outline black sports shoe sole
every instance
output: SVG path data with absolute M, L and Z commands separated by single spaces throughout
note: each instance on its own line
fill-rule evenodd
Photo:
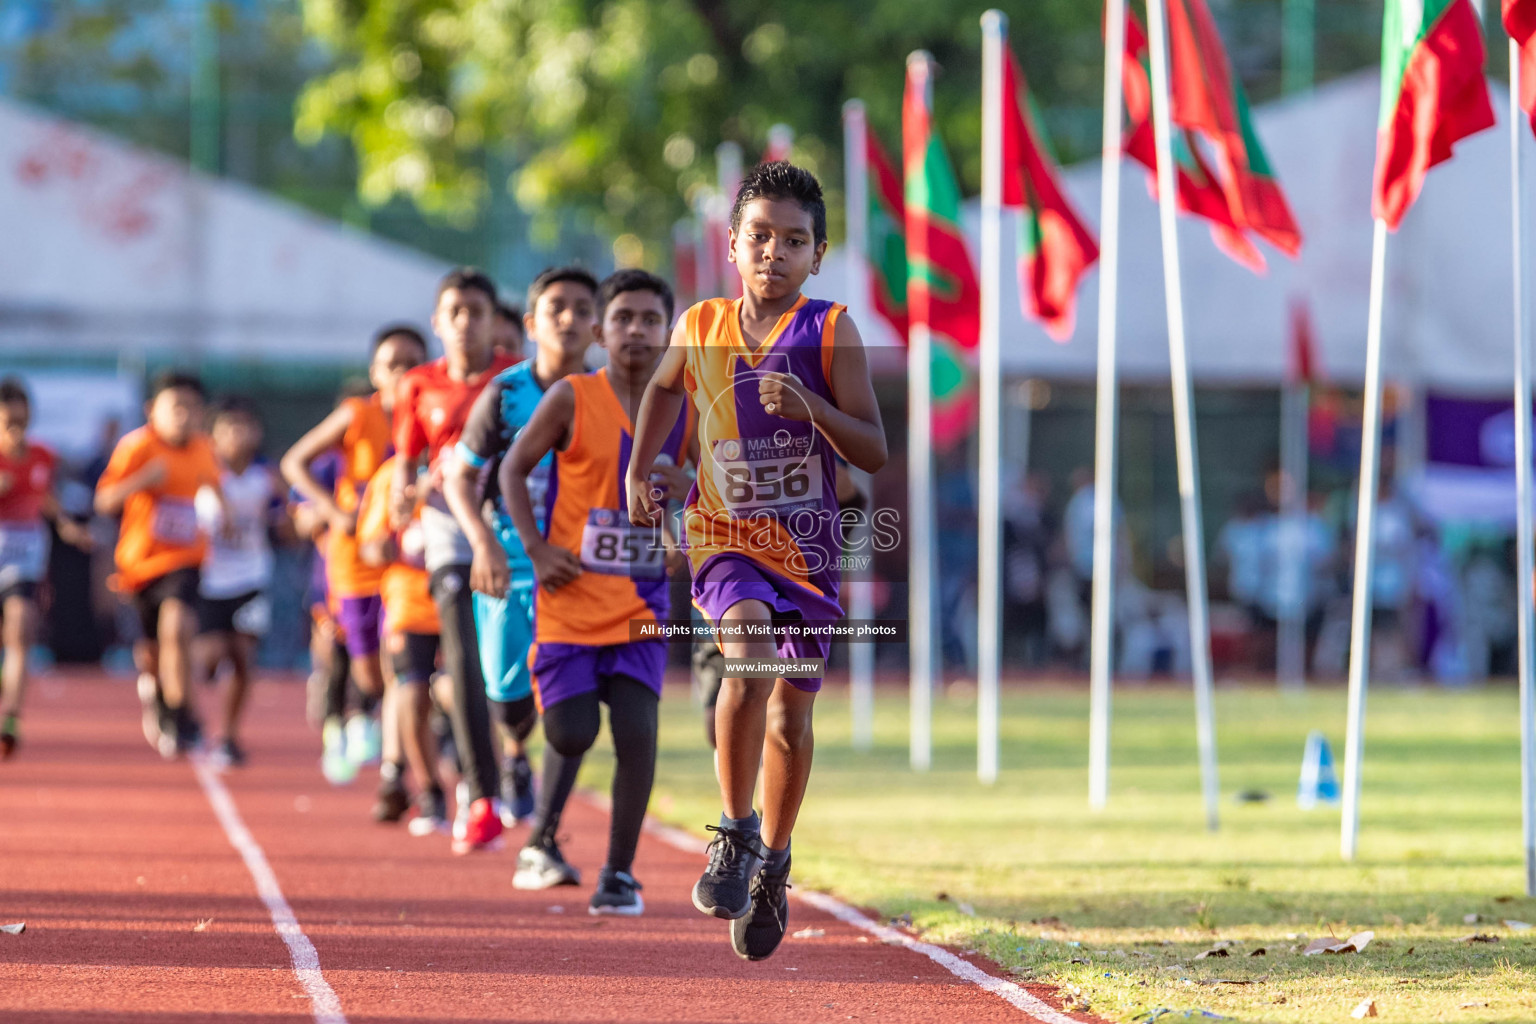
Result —
M 733 921 L 745 917 L 750 913 L 752 906 L 750 895 L 740 909 L 733 912 L 730 908 L 715 904 L 708 904 L 702 897 L 696 884 L 691 895 L 693 905 L 704 915 L 723 920 Z

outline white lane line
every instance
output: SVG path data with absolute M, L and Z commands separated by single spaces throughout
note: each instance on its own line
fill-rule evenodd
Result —
M 1016 984 L 989 974 L 941 947 L 920 941 L 895 929 L 882 925 L 830 895 L 805 889 L 791 889 L 792 894 L 802 901 L 848 924 L 867 932 L 884 943 L 903 946 L 930 959 L 955 975 L 1004 1000 L 1042 1024 L 1082 1024 L 1078 1020 L 1060 1011 Z M 702 854 L 708 844 L 686 831 L 646 818 L 646 830 L 670 846 L 691 854 Z M 592 800 L 606 810 L 607 799 Z
M 322 974 L 316 949 L 297 921 L 261 848 L 245 825 L 231 796 L 218 774 L 201 757 L 193 759 L 192 765 L 197 778 L 231 844 L 240 854 L 255 884 L 258 894 L 269 911 L 275 930 L 288 948 L 295 974 L 311 1001 L 311 1010 L 316 1024 L 347 1024 L 339 999 Z

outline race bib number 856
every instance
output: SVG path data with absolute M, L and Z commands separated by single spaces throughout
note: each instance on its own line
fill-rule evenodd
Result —
M 581 563 L 586 570 L 603 574 L 631 576 L 637 578 L 661 578 L 665 568 L 665 553 L 658 529 L 632 526 L 624 513 L 613 509 L 592 509 L 582 535 Z
M 734 516 L 744 518 L 766 513 L 782 515 L 801 507 L 819 507 L 823 493 L 822 460 L 812 452 L 809 438 L 792 439 L 783 446 L 760 437 L 717 441 L 714 448 L 715 483 L 726 509 Z

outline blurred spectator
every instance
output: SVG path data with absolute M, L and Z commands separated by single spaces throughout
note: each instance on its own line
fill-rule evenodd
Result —
M 1046 588 L 1049 556 L 1057 524 L 1049 505 L 1051 489 L 1050 479 L 1040 472 L 1016 479 L 1003 500 L 1004 562 L 1002 579 L 1005 601 L 1004 657 L 1037 669 L 1045 664 L 1048 653 Z

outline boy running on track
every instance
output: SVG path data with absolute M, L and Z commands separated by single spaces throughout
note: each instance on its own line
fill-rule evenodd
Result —
M 382 570 L 362 560 L 355 535 L 357 506 L 364 488 L 391 451 L 391 420 L 398 383 L 408 371 L 426 361 L 426 340 L 412 326 L 397 324 L 384 327 L 374 336 L 368 376 L 375 390 L 371 395 L 345 398 L 336 409 L 292 446 L 281 461 L 282 474 L 328 524 L 326 560 L 328 594 L 348 652 L 352 679 L 370 704 L 376 704 L 384 691 L 379 655 L 381 607 L 379 592 Z M 322 728 L 323 744 L 322 771 L 333 784 L 349 783 L 362 765 L 378 756 L 381 744 L 378 725 L 363 711 L 344 724 L 333 706 Z M 332 448 L 341 453 L 341 469 L 334 488 L 326 488 L 314 475 L 313 463 Z M 390 789 L 389 771 L 381 773 L 382 788 Z M 381 800 L 392 795 L 381 791 Z
M 19 722 L 27 680 L 27 660 L 38 629 L 38 589 L 47 576 L 50 536 L 45 520 L 52 520 L 61 539 L 83 550 L 91 550 L 90 532 L 63 514 L 54 493 L 56 457 L 50 449 L 27 438 L 31 415 L 30 395 L 18 378 L 0 379 L 0 635 L 3 639 L 3 666 L 0 670 L 0 760 L 11 757 L 19 742 Z
M 200 741 L 200 730 L 191 707 L 191 643 L 196 633 L 200 568 L 207 550 L 207 537 L 200 528 L 194 504 L 199 491 L 209 487 L 227 519 L 229 510 L 220 487 L 221 471 L 209 441 L 198 432 L 206 395 L 197 377 L 171 370 L 158 376 L 151 385 L 146 424 L 120 439 L 96 488 L 94 503 L 97 514 L 122 517 L 112 587 L 130 600 L 140 619 L 143 637 L 134 646 L 146 737 L 167 759 L 192 751 Z
M 497 375 L 476 400 L 455 450 L 456 458 L 445 465 L 445 496 L 473 550 L 470 578 L 481 668 L 492 713 L 503 734 L 501 789 L 503 826 L 510 827 L 534 814 L 533 778 L 524 746 L 537 721 L 526 656 L 533 639 L 533 570 L 509 518 L 497 483 L 499 468 L 517 432 L 525 426 L 546 390 L 560 379 L 584 369 L 584 356 L 598 335 L 597 283 L 584 268 L 568 267 L 545 270 L 529 288 L 530 327 L 537 344 L 535 357 Z M 529 478 L 540 515 L 551 459 L 544 459 Z
M 519 857 L 514 888 L 532 889 L 579 882 L 579 873 L 565 862 L 554 837 L 584 753 L 594 744 L 600 727 L 600 703 L 607 703 L 616 756 L 607 860 L 590 904 L 591 914 L 639 915 L 644 906 L 631 869 L 654 777 L 658 707 L 667 652 L 665 640 L 634 638 L 632 624 L 664 620 L 668 605 L 665 548 L 659 528 L 630 524 L 623 485 L 631 448 L 630 426 L 666 338 L 674 297 L 665 282 L 642 271 L 625 269 L 605 280 L 599 294 L 608 367 L 592 373 L 569 377 L 552 386 L 502 464 L 501 481 L 506 504 L 538 579 L 531 672 L 544 718 L 547 757 L 534 833 Z M 651 459 L 664 451 L 676 466 L 690 457 L 693 417 L 677 403 L 671 421 L 658 429 Z M 539 528 L 526 477 L 553 451 L 544 524 Z
M 659 513 L 648 474 L 666 433 L 687 398 L 699 412 L 700 467 L 685 519 L 694 601 L 714 624 L 726 659 L 826 658 L 828 641 L 776 634 L 777 642 L 745 638 L 746 627 L 780 627 L 792 621 L 826 622 L 838 619 L 838 536 L 834 452 L 861 470 L 876 471 L 886 460 L 885 439 L 859 333 L 841 306 L 802 296 L 802 284 L 818 269 L 826 247 L 825 209 L 820 184 L 804 170 L 779 161 L 754 167 L 741 185 L 731 214 L 730 252 L 744 283 L 742 299 L 708 299 L 687 311 L 642 401 L 627 482 L 630 515 L 636 523 L 654 522 Z M 807 785 L 812 755 L 812 709 L 820 678 L 726 676 L 717 707 L 718 767 L 724 807 L 705 872 L 693 889 L 694 906 L 706 914 L 731 920 L 732 948 L 745 959 L 762 960 L 776 949 L 786 931 L 791 832 Z M 751 807 L 760 761 L 765 771 L 763 818 Z
M 420 517 L 414 516 L 402 531 L 394 531 L 389 524 L 388 504 L 398 460 L 392 457 L 379 468 L 365 490 L 359 509 L 357 536 L 364 559 L 382 568 L 381 589 L 384 611 L 384 648 L 391 661 L 386 685 L 392 690 L 403 750 L 419 787 L 415 817 L 408 827 L 413 835 L 424 836 L 448 831 L 445 793 L 437 772 L 429 718 L 432 706 L 430 684 L 437 667 L 440 644 L 439 616 L 430 594 L 429 577 L 424 567 Z
M 431 591 L 440 615 L 443 664 L 453 683 L 452 716 L 457 752 L 463 767 L 465 796 L 454 824 L 454 852 L 461 853 L 498 848 L 503 827 L 495 802 L 498 790 L 498 767 L 493 747 L 485 682 L 481 671 L 470 586 L 473 548 L 441 495 L 442 454 L 453 452 L 471 407 L 492 378 L 518 361 L 492 352 L 491 337 L 497 297 L 495 284 L 477 269 L 459 268 L 440 281 L 432 325 L 444 346 L 445 356 L 409 372 L 400 383 L 394 413 L 394 440 L 398 460 L 389 508 L 392 527 L 402 530 L 416 511 L 417 469 L 426 464 L 431 470 L 432 493 L 421 509 L 426 569 L 431 575 Z
M 274 562 L 269 533 L 285 525 L 283 510 L 284 489 L 269 464 L 257 458 L 262 438 L 262 426 L 251 403 L 241 398 L 228 398 L 216 406 L 210 432 L 212 447 L 222 466 L 221 486 L 229 514 L 227 518 L 208 490 L 199 492 L 196 502 L 199 523 L 211 539 L 201 570 L 199 620 L 200 632 L 194 648 L 201 679 L 213 683 L 223 662 L 230 664 L 231 677 L 225 693 L 221 737 L 213 756 L 225 766 L 242 766 L 247 758 L 238 738 L 238 727 L 249 685 L 256 646 L 271 624 L 271 608 L 263 592 L 271 580 Z

